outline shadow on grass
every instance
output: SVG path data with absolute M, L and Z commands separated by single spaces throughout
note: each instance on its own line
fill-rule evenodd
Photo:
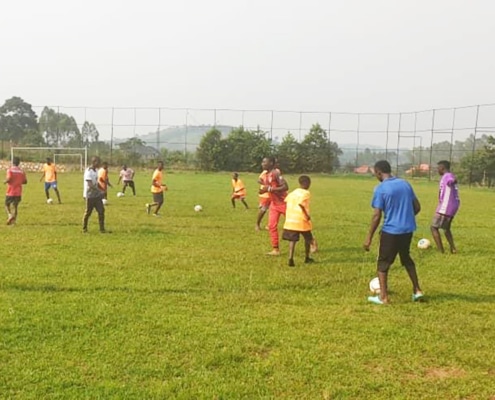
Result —
M 162 294 L 170 293 L 181 294 L 188 294 L 201 291 L 200 290 L 188 288 L 186 289 L 151 289 L 124 287 L 96 287 L 92 288 L 70 287 L 64 287 L 53 285 L 46 285 L 12 284 L 10 285 L 3 285 L 1 288 L 5 290 L 33 292 L 56 293 L 86 293 L 109 292 L 135 293 Z
M 430 303 L 449 302 L 459 302 L 482 303 L 495 303 L 495 294 L 473 294 L 469 295 L 456 293 L 442 293 L 437 295 L 431 296 L 426 296 Z

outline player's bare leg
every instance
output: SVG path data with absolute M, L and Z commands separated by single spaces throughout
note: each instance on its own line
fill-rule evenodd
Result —
M 261 229 L 261 222 L 263 218 L 266 213 L 266 210 L 262 208 L 260 208 L 260 209 L 257 216 L 256 225 L 255 229 L 256 231 L 260 231 Z
M 247 210 L 248 209 L 249 209 L 248 205 L 245 200 L 246 199 L 241 199 L 241 201 Z
M 305 240 L 305 263 L 313 263 L 314 261 L 310 256 L 311 245 L 312 241 L 310 240 Z
M 232 207 L 235 209 L 236 208 L 235 199 L 236 198 L 231 198 Z
M 445 235 L 450 247 L 450 251 L 452 254 L 456 254 L 457 252 L 457 250 L 455 246 L 453 237 L 452 233 L 450 229 L 446 230 L 445 231 Z
M 441 253 L 444 253 L 444 249 L 442 241 L 439 230 L 438 228 L 432 226 L 431 228 L 431 232 L 437 248 Z
M 387 304 L 389 303 L 388 290 L 388 272 L 385 272 L 377 271 L 380 284 L 380 299 L 382 303 Z
M 61 203 L 61 199 L 60 194 L 58 188 L 55 188 L 54 190 L 57 196 L 58 202 L 60 205 Z
M 294 256 L 295 248 L 297 242 L 293 241 L 289 241 L 289 256 L 288 265 L 291 267 L 295 266 L 294 259 L 293 260 Z

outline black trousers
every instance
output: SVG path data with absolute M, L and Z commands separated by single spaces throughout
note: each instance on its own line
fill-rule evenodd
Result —
M 378 271 L 386 273 L 395 260 L 398 253 L 399 255 L 401 264 L 406 267 L 414 266 L 415 265 L 410 255 L 410 246 L 413 233 L 399 234 L 397 235 L 381 232 L 380 237 L 379 253 L 377 263 Z
M 86 208 L 85 213 L 83 219 L 83 230 L 87 230 L 88 221 L 94 209 L 98 212 L 99 227 L 100 231 L 105 231 L 104 224 L 104 216 L 105 210 L 101 196 L 94 198 L 86 198 Z
M 124 194 L 127 187 L 127 186 L 131 187 L 134 196 L 136 194 L 134 181 L 123 181 L 123 188 L 122 190 Z

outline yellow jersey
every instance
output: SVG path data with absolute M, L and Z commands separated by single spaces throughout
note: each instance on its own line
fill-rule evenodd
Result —
M 305 209 L 309 216 L 310 214 L 309 204 L 310 202 L 310 193 L 307 189 L 298 188 L 288 194 L 284 201 L 287 203 L 284 229 L 301 232 L 310 231 L 312 230 L 312 223 L 307 218 L 300 206 L 301 204 Z

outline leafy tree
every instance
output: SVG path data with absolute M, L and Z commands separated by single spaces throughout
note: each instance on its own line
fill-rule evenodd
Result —
M 199 167 L 201 170 L 212 171 L 224 169 L 224 159 L 223 150 L 225 146 L 222 140 L 222 134 L 217 128 L 212 128 L 203 135 L 196 153 L 197 162 Z
M 144 141 L 136 137 L 133 137 L 122 143 L 119 146 L 120 151 L 123 153 L 124 160 L 131 164 L 139 164 L 141 160 L 141 155 L 138 150 L 140 146 L 145 146 L 146 144 Z
M 45 135 L 45 139 L 48 145 L 53 146 L 79 146 L 81 143 L 81 134 L 76 121 L 73 117 L 63 113 L 60 113 L 48 107 L 44 107 L 39 120 L 39 130 Z
M 272 152 L 271 141 L 266 138 L 266 134 L 258 129 L 255 131 L 246 130 L 242 126 L 231 131 L 225 140 L 226 145 L 223 151 L 225 151 L 226 163 L 225 168 L 231 171 L 259 171 L 261 161 L 263 157 Z
M 0 137 L 2 141 L 9 140 L 15 143 L 22 143 L 24 138 L 28 135 L 32 138 L 28 141 L 34 140 L 35 134 L 38 130 L 37 114 L 33 110 L 31 105 L 19 97 L 13 97 L 5 101 L 5 102 L 0 108 Z
M 284 173 L 293 173 L 301 170 L 300 163 L 301 165 L 301 153 L 300 144 L 290 132 L 283 138 L 281 143 L 277 147 L 278 160 L 280 168 Z
M 335 167 L 338 166 L 338 155 L 342 153 L 337 144 L 329 141 L 326 131 L 318 124 L 314 124 L 311 128 L 309 132 L 305 137 L 301 144 L 302 162 L 302 172 L 332 172 Z
M 93 143 L 98 142 L 99 138 L 99 132 L 94 123 L 90 123 L 87 121 L 85 121 L 82 127 L 81 131 L 81 135 L 82 145 L 85 146 L 89 146 L 90 143 Z
M 466 183 L 477 183 L 489 186 L 490 188 L 495 182 L 495 139 L 493 136 L 485 137 L 486 143 L 484 146 L 473 153 L 467 154 L 461 159 L 459 172 L 457 170 L 457 176 L 460 181 Z

